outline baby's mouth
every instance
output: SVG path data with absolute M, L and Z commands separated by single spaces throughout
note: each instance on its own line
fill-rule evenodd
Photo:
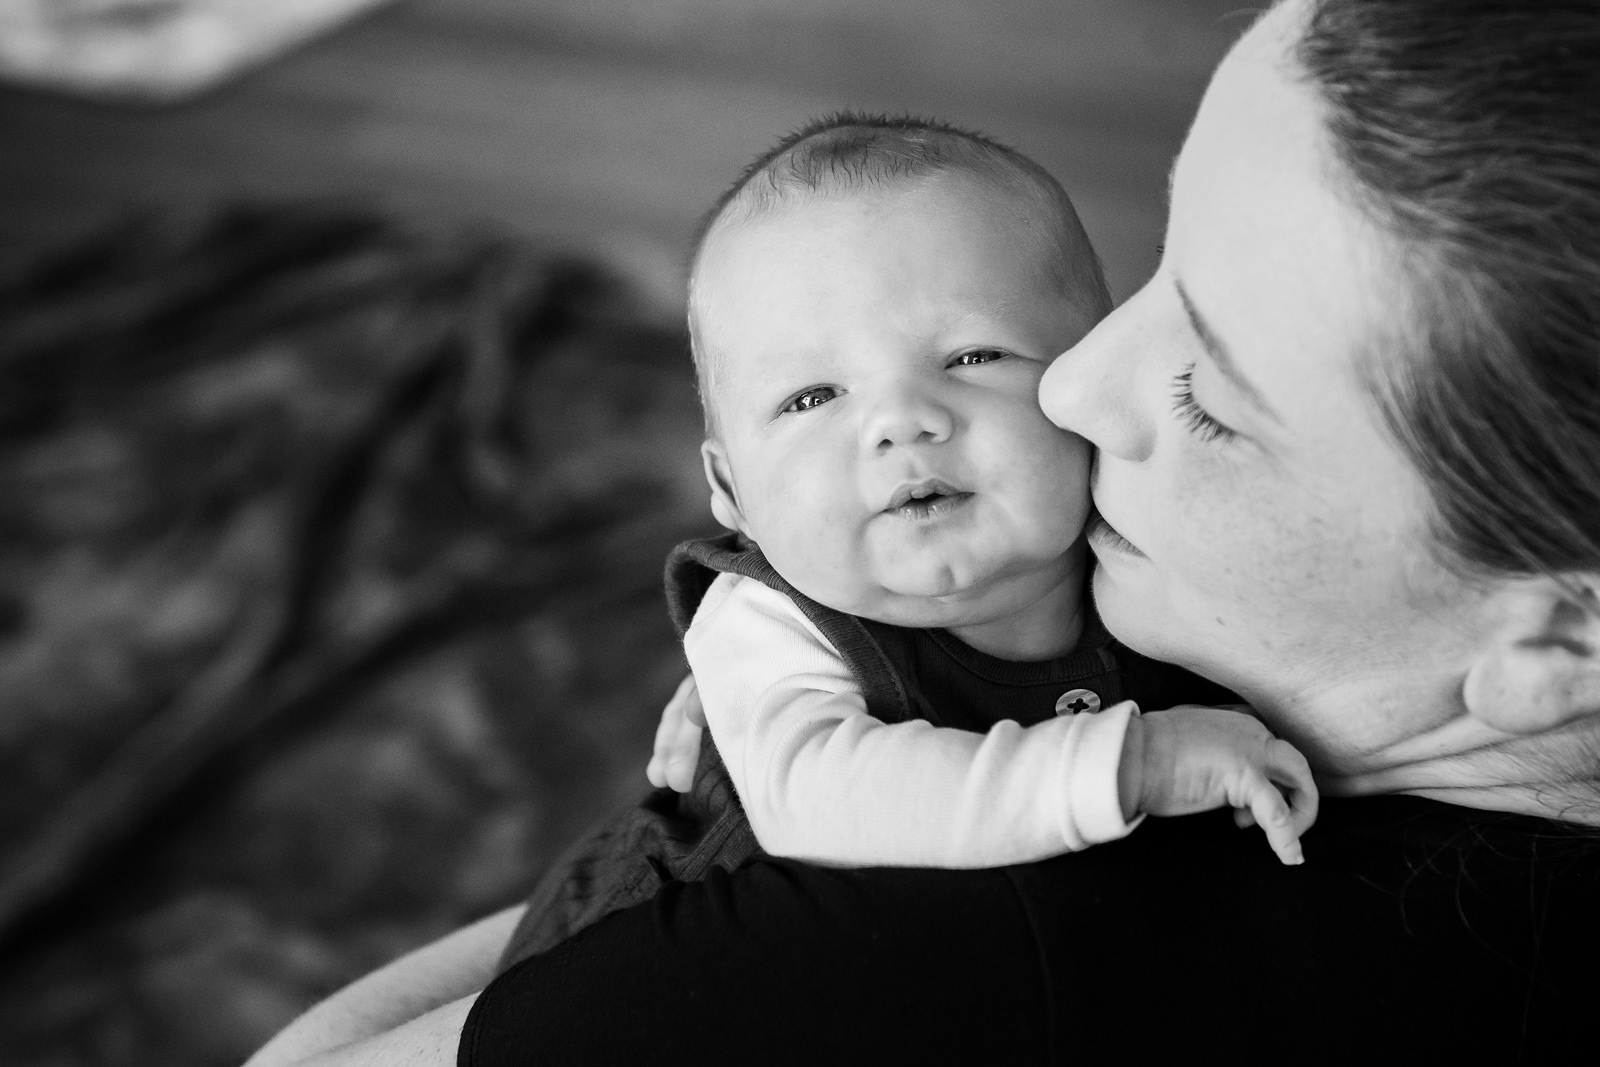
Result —
M 959 490 L 936 478 L 920 482 L 906 484 L 896 490 L 883 512 L 909 518 L 927 518 L 947 511 L 964 503 L 972 497 L 972 493 Z

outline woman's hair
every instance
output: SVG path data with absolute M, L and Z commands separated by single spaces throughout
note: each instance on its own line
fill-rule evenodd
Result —
M 1513 575 L 1600 573 L 1600 4 L 1592 0 L 1312 0 L 1294 58 L 1325 104 L 1326 129 L 1358 204 L 1396 238 L 1410 286 L 1409 359 L 1370 359 L 1369 382 L 1391 429 L 1432 490 L 1437 540 L 1448 560 L 1472 574 Z

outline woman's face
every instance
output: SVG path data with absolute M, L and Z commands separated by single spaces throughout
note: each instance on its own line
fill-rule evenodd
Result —
M 1386 431 L 1360 374 L 1361 360 L 1404 358 L 1390 325 L 1402 321 L 1404 280 L 1386 257 L 1386 240 L 1338 190 L 1339 178 L 1323 146 L 1314 92 L 1286 72 L 1286 34 L 1293 32 L 1292 4 L 1260 22 L 1219 67 L 1175 167 L 1163 262 L 1148 284 L 1052 366 L 1041 384 L 1041 405 L 1054 422 L 1098 446 L 1092 497 L 1105 522 L 1091 528 L 1097 603 L 1110 629 L 1131 646 L 1221 680 L 1258 704 L 1278 729 L 1329 760 L 1353 748 L 1369 753 L 1458 710 L 1459 676 L 1480 596 L 1430 557 L 1425 488 Z M 1386 711 L 1403 691 L 1414 704 L 1401 721 Z M 1319 702 L 1338 707 L 1336 720 L 1305 711 Z

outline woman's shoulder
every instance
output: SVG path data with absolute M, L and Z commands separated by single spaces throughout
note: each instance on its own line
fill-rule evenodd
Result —
M 1257 831 L 1239 831 L 1225 813 L 1150 821 L 1125 840 L 1034 864 L 980 871 L 836 870 L 765 858 L 695 884 L 672 883 L 647 904 L 614 916 L 501 977 L 478 1001 L 462 1063 L 518 1062 L 527 1049 L 581 1048 L 588 1062 L 690 1058 L 710 1048 L 738 1049 L 763 1062 L 814 1062 L 880 1051 L 889 1059 L 974 1057 L 980 1062 L 1132 1061 L 1172 1057 L 1265 1061 L 1466 1057 L 1473 1062 L 1591 1058 L 1590 1009 L 1600 989 L 1592 964 L 1600 944 L 1593 901 L 1600 860 L 1587 840 L 1554 824 L 1400 797 L 1327 801 L 1298 868 L 1279 865 Z
M 1173 997 L 1154 1011 L 1196 1039 L 1253 1060 L 1274 1050 L 1340 1058 L 1372 1052 L 1374 1035 L 1383 1034 L 1385 1055 L 1468 1055 L 1478 1059 L 1539 1059 L 1593 1045 L 1584 1019 L 1600 988 L 1592 961 L 1600 951 L 1600 916 L 1593 904 L 1600 881 L 1600 849 L 1592 835 L 1547 820 L 1466 809 L 1417 797 L 1325 800 L 1318 824 L 1305 838 L 1306 864 L 1294 868 L 1278 864 L 1256 831 L 1239 831 L 1224 812 L 1177 820 L 1152 820 L 1126 841 L 1008 872 L 1036 928 L 1055 989 L 1077 989 L 1100 978 Z

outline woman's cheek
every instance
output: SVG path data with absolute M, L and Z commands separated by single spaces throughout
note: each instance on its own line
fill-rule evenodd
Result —
M 1167 499 L 1173 502 L 1161 527 L 1173 556 L 1180 560 L 1186 583 L 1210 594 L 1211 609 L 1223 617 L 1264 608 L 1287 593 L 1285 587 L 1295 580 L 1289 573 L 1301 571 L 1305 558 L 1301 544 L 1304 538 L 1293 502 L 1284 499 L 1283 487 L 1227 461 L 1226 457 L 1192 452 L 1176 468 Z M 1152 502 L 1156 514 L 1163 513 L 1160 500 Z
M 1172 519 L 1167 528 L 1186 543 L 1223 550 L 1230 539 L 1249 534 L 1249 526 L 1260 517 L 1260 502 L 1250 479 L 1241 477 L 1217 456 L 1208 454 L 1202 443 L 1185 441 L 1176 455 L 1163 499 L 1151 501 L 1152 514 Z

